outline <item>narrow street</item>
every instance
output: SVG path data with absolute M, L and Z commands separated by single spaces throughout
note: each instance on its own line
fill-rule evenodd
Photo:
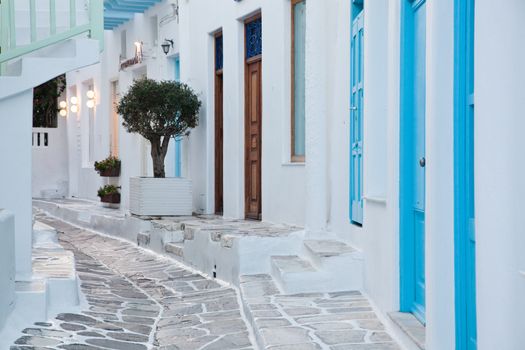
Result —
M 128 243 L 98 235 L 46 217 L 40 217 L 39 220 L 57 229 L 60 241 L 64 248 L 74 252 L 77 272 L 81 281 L 81 287 L 88 304 L 81 313 L 61 313 L 51 322 L 43 321 L 25 329 L 10 350 L 31 350 L 54 349 L 81 350 L 112 349 L 128 350 L 163 349 L 253 349 L 245 321 L 241 315 L 237 294 L 234 289 L 223 286 L 171 261 L 146 252 Z

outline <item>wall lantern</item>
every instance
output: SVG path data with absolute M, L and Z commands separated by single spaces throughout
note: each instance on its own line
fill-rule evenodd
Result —
M 174 40 L 165 39 L 163 44 L 161 46 L 163 50 L 163 51 L 167 56 L 170 51 L 170 49 L 174 47 Z
M 73 113 L 77 113 L 78 111 L 78 99 L 76 96 L 72 96 L 70 99 L 71 106 L 70 107 L 70 111 Z M 62 101 L 60 106 L 62 109 L 62 102 L 64 102 L 67 108 L 67 104 L 65 101 Z
M 60 111 L 59 112 L 60 116 L 65 117 L 67 116 L 67 102 L 65 101 L 60 101 L 59 104 Z
M 87 99 L 86 105 L 89 109 L 93 109 L 95 106 L 95 92 L 92 90 L 88 90 L 86 94 L 88 101 Z

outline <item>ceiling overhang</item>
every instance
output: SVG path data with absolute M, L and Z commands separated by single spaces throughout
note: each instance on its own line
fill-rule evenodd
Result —
M 135 13 L 142 13 L 163 0 L 104 0 L 104 28 L 107 30 L 111 30 L 132 19 Z

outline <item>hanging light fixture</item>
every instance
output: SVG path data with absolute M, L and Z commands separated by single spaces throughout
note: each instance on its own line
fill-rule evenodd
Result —
M 170 51 L 174 46 L 174 40 L 165 39 L 163 44 L 161 46 L 165 55 L 168 55 Z

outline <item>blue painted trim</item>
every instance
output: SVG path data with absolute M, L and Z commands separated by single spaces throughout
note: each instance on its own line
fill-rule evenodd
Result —
M 176 137 L 175 140 L 175 177 L 182 177 L 182 137 Z M 177 57 L 173 58 L 174 74 L 174 80 L 180 83 L 180 59 L 178 55 Z
M 143 13 L 151 7 L 161 2 L 163 0 L 104 0 L 104 28 L 107 30 L 111 30 L 125 23 L 133 18 L 135 13 Z
M 477 335 L 475 283 L 475 250 L 471 246 L 475 238 L 473 219 L 474 215 L 474 121 L 470 109 L 473 108 L 474 69 L 474 0 L 455 0 L 454 18 L 455 40 L 454 89 L 454 203 L 455 283 L 456 350 L 477 350 Z
M 350 148 L 349 153 L 350 155 L 349 170 L 350 177 L 349 182 L 349 218 L 351 223 L 361 227 L 363 223 L 363 200 L 362 196 L 363 192 L 363 179 L 361 173 L 361 181 L 360 185 L 361 191 L 360 210 L 354 210 L 353 207 L 356 200 L 355 187 L 356 170 L 354 168 L 353 151 L 354 153 L 354 134 L 353 130 L 355 126 L 354 117 L 355 111 L 350 110 L 350 126 L 349 130 L 350 142 Z M 351 8 L 350 47 L 350 105 L 355 107 L 356 101 L 354 101 L 352 92 L 353 86 L 355 58 L 353 52 L 355 43 L 353 30 L 354 26 L 354 22 L 362 13 L 364 16 L 364 7 L 363 0 L 352 0 Z M 361 170 L 363 167 L 362 161 L 363 157 L 362 152 L 363 142 L 363 138 L 361 134 Z M 363 128 L 363 114 L 361 110 L 360 123 Z M 361 67 L 358 69 L 363 69 L 364 62 L 361 62 Z M 360 72 L 363 76 L 363 71 Z
M 182 152 L 182 147 L 181 143 L 182 139 L 179 137 L 175 139 L 175 177 L 181 177 L 182 175 L 182 165 L 181 158 Z
M 414 193 L 412 184 L 413 182 L 412 175 L 413 160 L 408 156 L 414 145 L 411 128 L 413 126 L 409 118 L 412 112 L 412 96 L 410 92 L 413 91 L 412 83 L 413 79 L 407 68 L 413 66 L 412 54 L 415 50 L 412 41 L 408 39 L 413 36 L 413 9 L 422 5 L 425 0 L 419 1 L 403 0 L 401 4 L 400 47 L 400 145 L 399 153 L 400 157 L 399 205 L 400 211 L 400 224 L 399 229 L 400 251 L 400 311 L 414 314 L 418 319 L 424 323 L 424 310 L 418 311 L 413 309 L 415 294 L 416 284 L 413 274 L 415 258 L 414 247 L 413 219 L 408 214 L 412 211 Z

